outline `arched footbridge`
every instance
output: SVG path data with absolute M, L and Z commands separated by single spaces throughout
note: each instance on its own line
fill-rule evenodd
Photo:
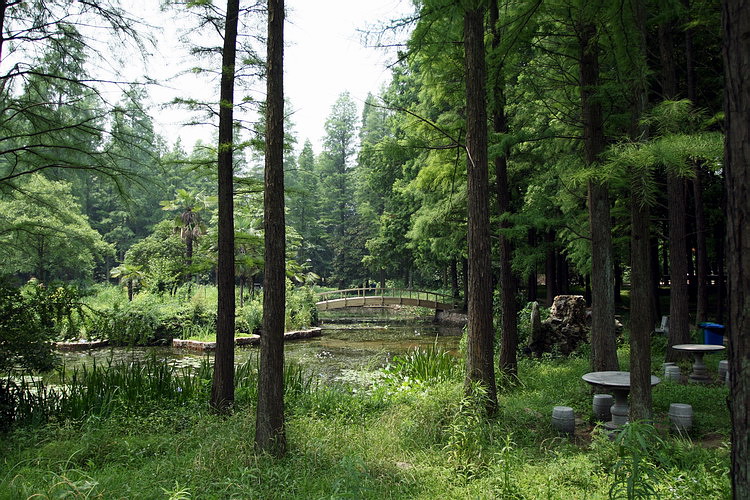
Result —
M 458 302 L 449 295 L 426 291 L 394 288 L 354 288 L 318 293 L 316 305 L 319 310 L 330 310 L 348 307 L 371 307 L 391 305 L 403 305 L 430 308 L 439 311 L 451 311 L 459 308 Z

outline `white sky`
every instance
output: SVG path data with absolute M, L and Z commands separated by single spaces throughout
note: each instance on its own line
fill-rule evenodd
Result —
M 306 139 L 311 140 L 315 154 L 320 154 L 325 120 L 338 96 L 348 90 L 361 111 L 368 92 L 377 94 L 383 85 L 390 81 L 390 72 L 386 66 L 394 57 L 394 49 L 389 54 L 381 49 L 363 47 L 358 29 L 364 29 L 378 22 L 387 21 L 407 15 L 414 9 L 410 0 L 286 0 L 287 15 L 285 27 L 285 97 L 292 103 L 291 118 L 298 141 L 297 150 L 301 150 Z M 194 65 L 176 40 L 175 22 L 167 18 L 163 31 L 159 36 L 160 45 L 151 61 L 152 77 L 163 79 L 175 74 L 182 68 Z M 181 136 L 184 148 L 190 150 L 197 139 L 212 140 L 211 129 L 196 127 L 182 127 L 180 123 L 186 119 L 185 114 L 175 111 L 160 110 L 153 113 L 160 133 L 171 143 Z M 196 87 L 195 80 L 186 77 L 165 82 L 163 88 L 153 88 L 150 92 L 155 103 L 166 102 L 176 95 L 184 95 L 186 88 Z M 256 86 L 259 92 L 265 92 L 265 85 Z M 208 91 L 215 92 L 217 88 L 211 87 Z
M 286 0 L 285 49 L 285 95 L 291 104 L 291 118 L 299 152 L 307 139 L 312 141 L 315 154 L 320 153 L 325 121 L 335 101 L 342 92 L 349 91 L 361 111 L 368 92 L 375 94 L 390 80 L 390 71 L 386 66 L 395 59 L 395 51 L 363 47 L 359 30 L 412 14 L 413 8 L 412 0 Z M 153 106 L 150 110 L 155 122 L 156 130 L 171 145 L 181 136 L 184 149 L 189 151 L 198 138 L 208 142 L 214 140 L 215 127 L 182 127 L 192 115 L 180 110 L 161 106 L 179 96 L 193 95 L 202 101 L 218 101 L 218 83 L 209 84 L 191 75 L 174 78 L 181 71 L 198 65 L 178 39 L 179 28 L 191 25 L 195 21 L 182 18 L 174 11 L 161 12 L 157 0 L 123 0 L 123 5 L 134 16 L 154 27 L 153 34 L 158 43 L 147 62 L 130 46 L 122 46 L 94 30 L 93 47 L 100 57 L 92 56 L 90 62 L 95 74 L 111 79 L 116 68 L 124 68 L 126 74 L 121 77 L 130 82 L 145 74 L 162 85 L 148 87 Z M 113 103 L 121 98 L 121 88 L 111 86 L 100 89 Z M 265 99 L 265 85 L 257 82 L 253 89 L 253 98 Z M 3 68 L 13 64 L 15 58 L 5 56 L 2 61 Z M 212 44 L 218 43 L 215 33 L 207 33 L 207 37 L 214 37 Z M 236 91 L 236 98 L 242 97 L 241 91 Z
M 383 84 L 390 82 L 390 72 L 386 67 L 387 63 L 393 60 L 393 55 L 378 49 L 363 47 L 358 29 L 363 29 L 379 21 L 386 21 L 408 14 L 412 9 L 411 2 L 404 0 L 384 0 L 380 1 L 362 0 L 287 0 L 287 21 L 285 35 L 288 42 L 285 51 L 285 92 L 292 105 L 294 122 L 300 149 L 307 138 L 311 141 L 316 154 L 321 151 L 320 143 L 324 133 L 324 123 L 335 101 L 342 92 L 349 91 L 361 111 L 368 92 L 378 94 Z

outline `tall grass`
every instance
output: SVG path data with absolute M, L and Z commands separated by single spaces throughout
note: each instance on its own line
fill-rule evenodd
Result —
M 286 367 L 288 455 L 280 461 L 255 453 L 252 442 L 258 363 L 255 356 L 235 369 L 236 401 L 243 409 L 219 418 L 204 409 L 211 377 L 211 358 L 188 370 L 198 386 L 195 390 L 182 381 L 181 367 L 129 367 L 130 374 L 107 378 L 108 384 L 125 383 L 139 387 L 157 401 L 128 394 L 127 390 L 112 390 L 102 419 L 16 430 L 0 441 L 0 498 L 58 497 L 147 498 L 493 498 L 607 499 L 611 497 L 633 498 L 657 495 L 661 498 L 730 498 L 728 444 L 708 445 L 669 435 L 660 422 L 672 397 L 706 399 L 700 411 L 712 415 L 704 419 L 699 432 L 727 434 L 725 388 L 659 385 L 654 388 L 655 427 L 635 423 L 614 442 L 588 425 L 592 393 L 579 376 L 589 370 L 587 359 L 519 361 L 519 376 L 522 382 L 499 394 L 499 413 L 492 419 L 482 413 L 482 401 L 465 395 L 458 360 L 442 367 L 441 355 L 411 352 L 390 367 L 395 384 L 409 377 L 426 381 L 395 392 L 389 380 L 371 389 L 338 384 L 317 387 L 297 364 Z M 580 418 L 575 439 L 562 439 L 551 429 L 550 410 L 557 403 L 572 406 Z M 184 391 L 194 391 L 193 404 L 161 399 L 161 393 L 173 391 L 175 377 Z M 127 396 L 144 408 L 141 414 L 120 411 Z M 96 371 L 110 369 L 106 363 L 96 366 Z M 79 383 L 83 384 L 83 370 L 78 370 Z M 84 376 L 92 381 L 90 367 Z
M 52 420 L 79 420 L 90 416 L 105 417 L 111 415 L 116 409 L 126 408 L 148 412 L 156 406 L 184 406 L 190 404 L 205 404 L 208 400 L 213 371 L 212 359 L 204 356 L 198 366 L 179 366 L 174 362 L 152 356 L 144 360 L 95 362 L 89 366 L 76 367 L 68 373 L 63 366 L 58 370 L 55 384 L 46 383 L 38 377 L 22 377 L 17 380 L 8 378 L 0 384 L 2 396 L 0 403 L 3 413 L 0 418 L 6 425 L 37 425 Z M 257 398 L 258 376 L 258 356 L 236 366 L 234 379 L 237 403 L 252 406 Z M 312 376 L 296 363 L 286 363 L 284 370 L 285 393 L 290 399 L 312 392 L 315 387 Z
M 461 367 L 457 359 L 447 351 L 435 346 L 431 346 L 427 348 L 415 348 L 403 355 L 394 356 L 391 364 L 385 369 L 386 379 L 389 383 L 399 384 L 405 381 L 414 381 L 420 383 L 435 381 L 455 380 L 461 373 Z

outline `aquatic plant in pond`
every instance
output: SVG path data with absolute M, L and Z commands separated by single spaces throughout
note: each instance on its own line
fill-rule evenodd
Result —
M 405 354 L 395 356 L 391 364 L 384 369 L 385 379 L 388 383 L 396 385 L 412 382 L 421 383 L 435 381 L 456 379 L 461 373 L 461 368 L 458 359 L 445 350 L 434 346 L 423 348 L 414 348 Z

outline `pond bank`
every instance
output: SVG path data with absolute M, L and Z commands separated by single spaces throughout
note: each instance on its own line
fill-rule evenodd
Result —
M 173 339 L 171 347 L 178 348 L 188 349 L 201 352 L 208 351 L 214 351 L 216 348 L 216 342 L 210 342 L 185 339 Z M 309 329 L 293 331 L 284 333 L 284 341 L 288 341 L 318 337 L 322 334 L 322 328 L 313 328 Z M 249 335 L 251 336 L 235 337 L 235 346 L 239 347 L 244 346 L 259 346 L 261 337 L 260 335 Z

